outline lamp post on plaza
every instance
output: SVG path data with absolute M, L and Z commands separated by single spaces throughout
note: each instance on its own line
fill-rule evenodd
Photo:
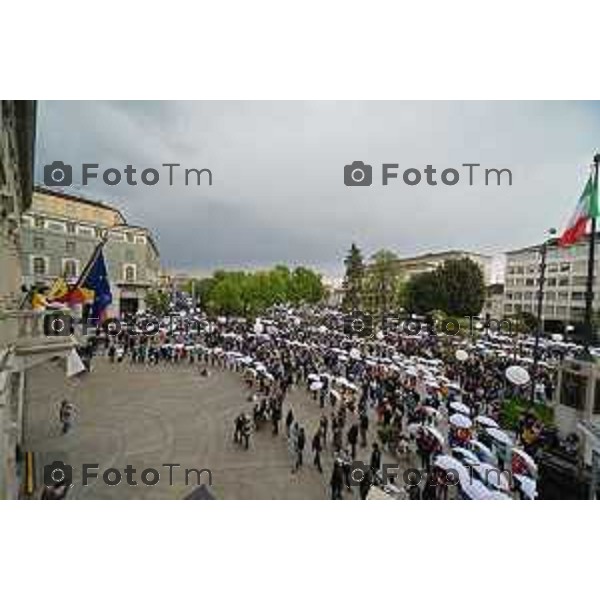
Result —
M 536 321 L 536 329 L 533 356 L 533 361 L 531 379 L 531 386 L 530 401 L 532 405 L 535 398 L 535 390 L 537 378 L 537 370 L 539 359 L 539 343 L 542 330 L 543 293 L 545 281 L 546 262 L 548 242 L 551 241 L 551 237 L 543 242 L 540 248 L 541 262 L 540 260 L 539 283 L 537 298 Z M 556 229 L 552 228 L 547 231 L 548 236 L 554 236 L 556 233 Z

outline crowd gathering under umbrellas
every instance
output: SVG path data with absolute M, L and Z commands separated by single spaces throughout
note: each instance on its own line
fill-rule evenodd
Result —
M 209 377 L 217 368 L 237 372 L 245 388 L 238 414 L 231 425 L 231 441 L 246 451 L 253 452 L 252 437 L 269 434 L 285 439 L 290 451 L 290 471 L 295 473 L 311 467 L 323 474 L 331 499 L 355 498 L 464 499 L 536 499 L 538 471 L 535 454 L 553 433 L 530 412 L 523 413 L 513 430 L 502 429 L 502 403 L 508 398 L 529 396 L 528 388 L 507 378 L 507 368 L 516 366 L 531 373 L 532 345 L 528 338 L 484 330 L 474 336 L 437 334 L 426 328 L 407 327 L 400 321 L 367 337 L 358 337 L 338 310 L 328 309 L 277 307 L 256 319 L 209 317 L 194 308 L 161 319 L 143 313 L 100 334 L 89 348 L 90 357 L 102 350 L 114 364 L 125 361 L 138 365 L 193 364 L 200 377 Z M 570 351 L 569 344 L 543 342 L 535 378 L 535 402 L 545 403 L 553 397 L 556 364 Z M 309 430 L 308 425 L 298 421 L 288 393 L 293 389 L 302 389 L 306 402 L 316 403 L 322 413 L 317 427 Z M 399 468 L 389 468 L 390 456 L 395 458 Z M 366 459 L 361 467 L 357 460 L 358 452 Z

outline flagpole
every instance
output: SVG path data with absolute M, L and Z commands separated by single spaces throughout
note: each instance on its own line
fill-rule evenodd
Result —
M 596 215 L 594 214 L 591 219 L 591 229 L 589 242 L 588 261 L 588 266 L 586 286 L 585 307 L 585 335 L 584 348 L 586 352 L 589 351 L 589 347 L 594 344 L 594 338 L 593 303 L 594 291 L 593 293 L 594 279 L 595 255 L 596 221 Z M 600 154 L 596 154 L 593 159 L 594 163 L 594 181 L 593 194 L 597 194 L 598 186 L 598 179 L 600 159 Z
M 91 268 L 95 262 L 101 250 L 104 246 L 108 240 L 109 235 L 109 231 L 107 229 L 103 235 L 100 242 L 96 246 L 90 258 L 87 263 L 82 270 L 79 277 L 77 281 L 74 285 L 72 289 L 76 289 L 82 285 L 89 272 Z

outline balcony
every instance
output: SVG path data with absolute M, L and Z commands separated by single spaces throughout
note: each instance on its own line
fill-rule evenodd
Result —
M 0 346 L 4 349 L 8 349 L 14 358 L 13 369 L 19 371 L 39 362 L 58 356 L 64 356 L 77 345 L 77 339 L 74 335 L 56 337 L 44 335 L 44 312 L 29 310 L 7 310 L 0 313 Z

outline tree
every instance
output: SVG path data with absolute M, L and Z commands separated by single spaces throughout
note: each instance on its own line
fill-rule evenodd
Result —
M 397 283 L 399 279 L 398 271 L 396 267 L 396 262 L 398 258 L 393 252 L 386 250 L 380 250 L 372 256 L 373 262 L 368 268 L 364 283 L 363 297 L 366 309 L 373 314 L 385 315 L 391 310 L 397 308 Z
M 404 289 L 404 307 L 407 312 L 423 315 L 431 312 L 439 307 L 440 303 L 440 283 L 437 271 L 431 271 L 414 275 L 407 283 Z
M 168 294 L 160 290 L 152 290 L 147 292 L 145 299 L 146 305 L 148 309 L 151 312 L 157 315 L 163 315 L 168 312 L 169 308 L 170 298 Z
M 342 310 L 347 311 L 356 311 L 360 309 L 362 297 L 362 288 L 364 273 L 364 265 L 361 251 L 353 242 L 344 262 L 346 269 L 343 285 L 344 295 L 342 303 Z
M 308 268 L 300 266 L 295 269 L 293 273 L 291 285 L 291 296 L 290 300 L 296 304 L 301 303 L 315 304 L 321 301 L 325 295 L 325 290 L 320 276 Z
M 469 258 L 447 260 L 436 270 L 440 288 L 440 304 L 438 308 L 442 309 L 446 314 L 454 316 L 475 316 L 480 314 L 485 302 L 485 287 L 483 273 L 479 265 Z

